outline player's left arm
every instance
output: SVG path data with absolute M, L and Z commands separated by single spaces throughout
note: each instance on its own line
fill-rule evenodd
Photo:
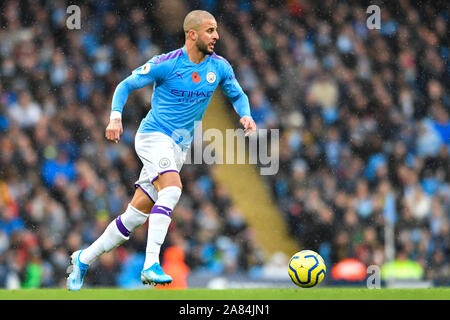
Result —
M 223 76 L 220 83 L 221 88 L 232 104 L 235 110 L 240 116 L 240 122 L 244 128 L 245 136 L 248 136 L 252 134 L 256 131 L 256 125 L 251 115 L 249 100 L 247 96 L 238 82 L 236 78 L 233 70 L 231 66 L 227 64 L 224 69 Z

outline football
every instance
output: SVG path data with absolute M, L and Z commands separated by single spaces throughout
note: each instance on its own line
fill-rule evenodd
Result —
M 324 279 L 326 271 L 326 267 L 323 258 L 317 253 L 311 250 L 303 250 L 293 255 L 289 262 L 288 271 L 290 277 L 295 284 L 299 286 L 304 288 L 308 288 L 313 287 L 317 285 Z

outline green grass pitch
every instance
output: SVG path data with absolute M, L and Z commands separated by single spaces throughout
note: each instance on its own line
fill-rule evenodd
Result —
M 32 289 L 10 290 L 0 290 L 0 300 L 450 300 L 450 288 L 406 289 L 374 289 L 352 288 L 319 288 L 303 289 L 299 288 L 273 289 L 231 289 L 221 290 L 199 289 L 173 290 L 163 290 L 150 288 L 148 289 L 135 290 L 113 289 L 83 289 L 77 292 L 71 292 L 65 289 Z

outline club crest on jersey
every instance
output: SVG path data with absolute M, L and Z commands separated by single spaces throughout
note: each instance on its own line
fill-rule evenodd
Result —
M 170 160 L 167 158 L 162 158 L 161 160 L 160 158 L 159 165 L 162 168 L 166 168 L 170 166 Z
M 210 83 L 214 83 L 216 80 L 216 74 L 213 72 L 208 72 L 206 78 L 207 82 Z
M 192 72 L 192 81 L 195 83 L 201 82 L 199 81 L 201 80 L 199 75 L 198 72 L 194 72 L 193 74 Z
M 142 67 L 141 72 L 140 70 L 140 74 L 144 75 L 149 73 L 150 71 L 151 64 L 149 63 L 145 63 Z

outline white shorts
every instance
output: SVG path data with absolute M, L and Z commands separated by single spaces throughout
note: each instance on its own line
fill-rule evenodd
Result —
M 143 164 L 143 167 L 140 173 L 139 179 L 134 184 L 135 188 L 140 187 L 154 203 L 158 198 L 157 191 L 153 184 L 160 174 L 173 171 L 176 172 L 180 172 L 187 155 L 187 151 L 183 152 L 180 147 L 176 144 L 172 138 L 160 132 L 142 133 L 138 132 L 135 137 L 135 148 L 136 152 Z

